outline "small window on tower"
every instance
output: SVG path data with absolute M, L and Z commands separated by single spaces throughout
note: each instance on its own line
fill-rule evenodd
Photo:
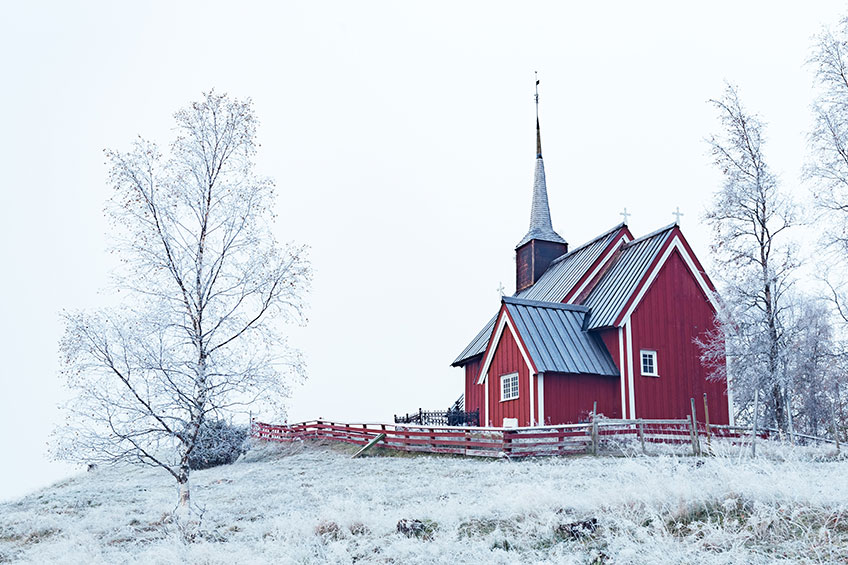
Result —
M 658 377 L 657 362 L 657 352 L 655 351 L 641 350 L 641 361 L 642 367 L 641 374 L 644 376 L 651 376 Z
M 501 401 L 506 401 L 516 399 L 519 397 L 519 376 L 517 372 L 500 376 L 501 388 Z

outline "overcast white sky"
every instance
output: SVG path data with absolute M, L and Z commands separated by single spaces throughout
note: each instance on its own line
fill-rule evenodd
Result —
M 315 277 L 309 326 L 292 334 L 309 359 L 309 379 L 292 397 L 291 418 L 385 421 L 397 412 L 446 407 L 462 393 L 462 372 L 448 364 L 497 309 L 499 284 L 514 290 L 513 248 L 528 228 L 534 154 L 533 70 L 540 71 L 542 133 L 553 225 L 574 247 L 619 222 L 622 207 L 631 212 L 630 227 L 637 236 L 672 222 L 674 207 L 681 206 L 683 231 L 707 265 L 709 235 L 699 218 L 719 182 L 703 140 L 717 125 L 707 99 L 721 95 L 725 78 L 738 83 L 744 103 L 768 121 L 768 157 L 787 189 L 805 194 L 799 179 L 810 122 L 811 75 L 803 65 L 815 33 L 848 13 L 841 2 L 736 2 L 454 3 L 275 2 L 271 3 L 5 2 L 0 27 L 2 135 L 0 139 L 0 430 L 0 499 L 18 496 L 67 474 L 72 467 L 49 461 L 45 448 L 63 394 L 58 377 L 59 311 L 102 305 L 110 267 L 102 208 L 108 196 L 102 148 L 126 148 L 137 134 L 165 144 L 171 139 L 172 113 L 210 88 L 253 99 L 261 122 L 260 169 L 279 182 L 279 237 L 310 244 Z

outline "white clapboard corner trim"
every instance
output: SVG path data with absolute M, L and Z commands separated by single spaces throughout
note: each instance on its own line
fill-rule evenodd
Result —
M 629 419 L 636 419 L 635 390 L 634 391 L 635 384 L 633 362 L 633 348 L 631 327 L 630 318 L 627 317 L 624 324 L 627 344 L 627 372 L 629 395 Z
M 624 351 L 624 345 L 623 328 L 619 326 L 618 331 L 619 359 L 619 363 L 621 375 L 620 383 L 621 391 L 621 417 L 625 420 L 627 417 L 626 392 L 625 379 L 627 378 L 626 365 L 626 361 Z

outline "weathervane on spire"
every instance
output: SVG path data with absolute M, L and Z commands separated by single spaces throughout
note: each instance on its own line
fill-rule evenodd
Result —
M 538 87 L 540 82 L 538 78 L 538 72 L 534 70 L 534 74 L 536 78 L 535 83 L 535 97 L 537 125 L 537 153 L 536 155 L 537 159 L 542 157 L 541 146 L 540 130 L 539 123 L 539 98 Z
M 538 78 L 538 72 L 534 70 L 535 79 L 536 77 L 535 84 L 535 99 L 536 107 L 537 121 L 538 119 L 538 107 L 539 101 L 538 86 L 540 82 Z

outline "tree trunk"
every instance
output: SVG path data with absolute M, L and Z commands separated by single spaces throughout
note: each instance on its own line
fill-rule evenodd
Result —
M 752 426 L 753 430 L 752 441 L 752 456 L 756 458 L 756 445 L 758 426 L 759 395 L 759 384 L 757 384 L 755 389 L 754 400 L 754 405 L 753 422 Z
M 780 378 L 778 378 L 779 354 L 779 347 L 776 316 L 772 302 L 773 298 L 771 285 L 768 281 L 768 255 L 765 250 L 761 248 L 761 258 L 763 266 L 765 311 L 768 328 L 769 344 L 768 359 L 769 383 L 772 387 L 771 393 L 776 427 L 782 431 L 786 431 L 783 389 Z
M 189 532 L 189 526 L 192 519 L 190 493 L 190 469 L 187 463 L 187 454 L 183 458 L 183 462 L 180 466 L 177 479 L 179 490 L 179 495 L 178 504 L 175 513 L 175 517 L 178 525 L 185 535 Z
M 186 514 L 190 512 L 190 485 L 188 476 L 185 476 L 185 478 L 181 477 L 179 484 L 179 495 L 178 512 L 182 514 Z
M 786 389 L 785 406 L 786 406 L 787 422 L 789 436 L 791 445 L 795 445 L 795 438 L 794 421 L 792 411 L 792 381 L 790 376 Z

